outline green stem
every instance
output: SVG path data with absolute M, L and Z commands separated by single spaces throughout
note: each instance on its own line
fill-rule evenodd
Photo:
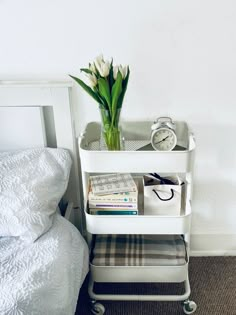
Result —
M 121 149 L 120 140 L 120 132 L 119 128 L 114 127 L 110 126 L 107 130 L 103 130 L 103 133 L 104 139 L 106 143 L 108 150 L 114 151 L 115 150 L 119 150 Z
M 121 136 L 120 135 L 119 122 L 120 110 L 117 110 L 115 118 L 117 119 L 113 120 L 109 110 L 104 109 L 101 105 L 100 110 L 102 122 L 102 127 L 101 125 L 102 131 L 102 135 L 105 141 L 108 150 L 121 150 L 120 140 Z

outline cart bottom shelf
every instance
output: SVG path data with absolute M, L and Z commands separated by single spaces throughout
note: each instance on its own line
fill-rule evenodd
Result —
M 90 263 L 91 276 L 94 282 L 165 282 L 167 283 L 174 282 L 178 283 L 186 280 L 188 276 L 188 263 L 182 266 L 96 266 Z
M 95 282 L 181 282 L 186 280 L 188 269 L 188 259 L 186 249 L 186 243 L 181 235 L 96 235 L 90 263 L 92 277 Z

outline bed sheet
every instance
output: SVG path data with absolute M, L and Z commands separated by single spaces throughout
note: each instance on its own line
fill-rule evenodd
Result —
M 76 305 L 80 288 L 88 271 L 88 248 L 86 243 L 78 231 L 73 225 L 58 214 L 55 214 L 52 227 L 36 241 L 30 244 L 23 241 L 15 237 L 0 237 L 0 314 L 3 315 L 59 315 L 69 315 L 75 313 Z

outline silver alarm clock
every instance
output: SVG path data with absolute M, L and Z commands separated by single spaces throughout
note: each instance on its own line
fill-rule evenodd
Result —
M 153 148 L 158 151 L 169 151 L 173 150 L 177 143 L 176 129 L 175 125 L 170 117 L 159 117 L 154 123 L 151 127 L 151 143 Z

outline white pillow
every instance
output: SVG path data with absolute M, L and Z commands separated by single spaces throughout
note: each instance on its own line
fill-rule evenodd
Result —
M 0 153 L 0 236 L 18 236 L 24 240 L 33 242 L 50 228 L 52 223 L 52 215 L 56 212 L 57 206 L 67 187 L 68 183 L 71 165 L 71 159 L 68 151 L 63 149 L 41 148 L 36 149 L 31 149 L 20 151 Z

